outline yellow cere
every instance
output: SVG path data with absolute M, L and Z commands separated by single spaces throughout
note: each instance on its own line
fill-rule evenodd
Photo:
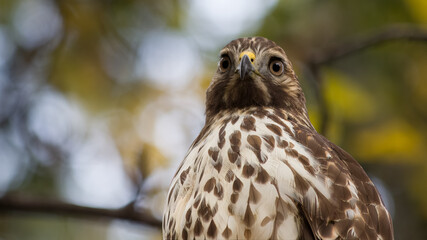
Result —
M 253 63 L 255 59 L 255 54 L 253 52 L 245 51 L 241 53 L 239 57 L 239 62 L 245 54 L 246 55 L 249 57 L 249 58 L 252 64 L 253 64 Z

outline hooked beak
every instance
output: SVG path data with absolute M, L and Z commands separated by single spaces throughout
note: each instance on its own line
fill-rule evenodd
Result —
M 238 69 L 240 72 L 240 79 L 243 80 L 249 75 L 249 73 L 255 70 L 252 64 L 250 59 L 249 59 L 248 55 L 244 54 L 242 58 L 239 66 Z

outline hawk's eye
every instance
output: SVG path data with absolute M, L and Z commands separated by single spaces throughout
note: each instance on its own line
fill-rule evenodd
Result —
M 270 61 L 270 65 L 269 67 L 272 74 L 277 76 L 281 75 L 284 71 L 284 65 L 282 61 L 278 59 L 277 59 Z
M 223 72 L 227 71 L 230 67 L 231 63 L 230 64 L 230 60 L 228 56 L 222 56 L 219 63 L 219 68 L 221 72 Z

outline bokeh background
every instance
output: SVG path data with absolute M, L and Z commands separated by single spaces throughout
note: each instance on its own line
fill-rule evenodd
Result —
M 380 44 L 319 67 L 319 78 L 314 77 L 308 64 L 312 56 L 326 52 L 329 47 L 355 41 L 389 26 L 412 25 L 427 28 L 427 0 L 334 1 L 330 0 L 206 0 L 149 0 L 133 1 L 107 0 L 103 1 L 87 0 L 0 0 L 0 196 L 21 196 L 54 199 L 86 207 L 113 209 L 131 205 L 133 211 L 150 214 L 155 218 L 160 219 L 169 182 L 191 143 L 204 124 L 204 94 L 217 65 L 219 50 L 232 39 L 243 36 L 262 35 L 275 41 L 283 47 L 292 61 L 306 94 L 311 119 L 319 131 L 353 155 L 365 168 L 380 189 L 394 221 L 396 239 L 427 239 L 427 42 L 402 40 Z M 46 214 L 11 211 L 3 206 L 0 212 L 0 239 L 110 239 L 155 239 L 161 237 L 160 228 L 118 219 L 111 220 L 76 217 L 60 214 Z

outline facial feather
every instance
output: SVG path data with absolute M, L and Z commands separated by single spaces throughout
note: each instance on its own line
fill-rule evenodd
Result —
M 252 38 L 243 38 L 232 41 L 220 51 L 221 59 L 217 70 L 207 91 L 206 110 L 207 120 L 223 110 L 231 110 L 242 109 L 255 106 L 274 107 L 282 108 L 297 116 L 303 116 L 302 122 L 309 123 L 305 103 L 305 98 L 299 83 L 293 70 L 292 65 L 288 59 L 283 49 L 270 40 L 259 37 Z M 254 71 L 249 72 L 247 78 L 241 80 L 239 75 L 242 53 L 250 53 Z M 276 75 L 271 68 L 272 61 L 277 61 L 283 68 L 282 74 Z M 222 64 L 224 59 L 227 61 L 227 68 L 223 68 Z

